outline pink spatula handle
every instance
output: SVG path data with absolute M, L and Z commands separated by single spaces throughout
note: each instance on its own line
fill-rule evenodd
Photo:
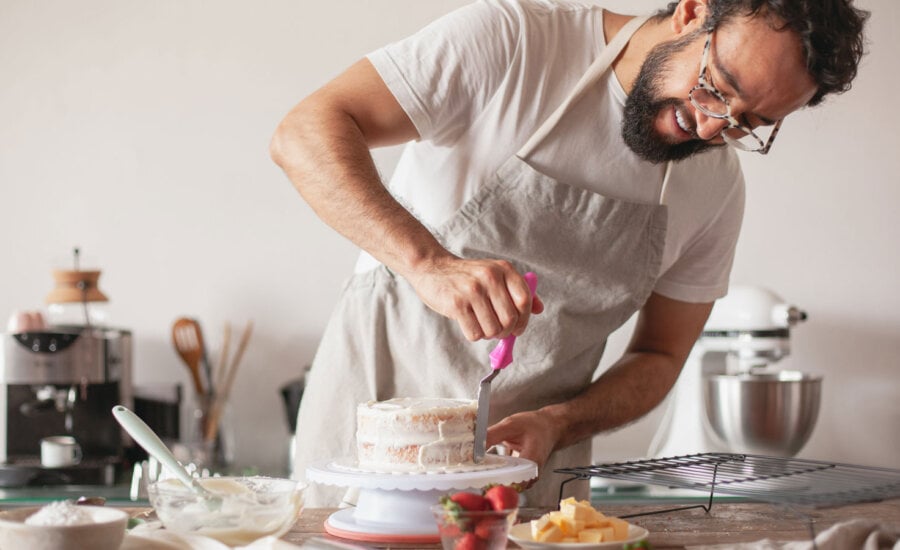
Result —
M 496 371 L 505 368 L 512 362 L 513 356 L 513 349 L 516 338 L 514 334 L 502 339 L 499 343 L 489 355 L 492 369 Z M 530 289 L 533 297 L 535 293 L 537 284 L 537 277 L 535 273 L 528 272 L 523 276 Z

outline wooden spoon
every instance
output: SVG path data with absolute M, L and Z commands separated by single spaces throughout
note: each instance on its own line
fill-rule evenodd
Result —
M 177 319 L 173 325 L 172 330 L 173 343 L 179 355 L 188 367 L 196 394 L 201 397 L 205 393 L 200 371 L 203 358 L 203 346 L 202 335 L 198 323 L 192 319 L 183 317 Z
M 218 424 L 235 379 L 237 370 L 252 334 L 254 324 L 251 319 L 245 327 L 243 332 L 235 355 L 232 360 L 230 367 L 217 388 L 209 417 L 209 421 L 206 425 L 205 438 L 207 442 L 214 441 L 216 437 L 218 428 Z M 230 336 L 230 327 L 228 333 Z

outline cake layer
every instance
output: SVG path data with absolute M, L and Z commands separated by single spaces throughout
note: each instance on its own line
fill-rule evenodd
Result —
M 385 471 L 437 470 L 445 467 L 473 463 L 474 429 L 477 412 L 476 402 L 472 400 L 441 398 L 397 398 L 386 401 L 359 404 L 357 414 L 357 446 L 359 467 Z

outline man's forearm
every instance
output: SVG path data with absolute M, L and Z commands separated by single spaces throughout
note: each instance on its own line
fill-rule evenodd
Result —
M 679 360 L 667 355 L 650 352 L 633 352 L 625 355 L 581 394 L 565 402 L 546 406 L 539 411 L 551 417 L 553 425 L 559 427 L 558 438 L 555 448 L 561 449 L 599 433 L 616 429 L 640 418 L 655 408 L 664 398 L 675 382 L 681 367 Z
M 485 338 L 498 338 L 523 331 L 532 312 L 539 313 L 543 309 L 539 298 L 533 300 L 528 285 L 512 264 L 504 260 L 488 258 L 462 259 L 447 251 L 424 225 L 394 199 L 381 182 L 369 150 L 373 147 L 407 142 L 419 138 L 417 130 L 369 61 L 361 60 L 292 110 L 280 124 L 271 144 L 271 155 L 321 219 L 409 282 L 425 305 L 438 313 L 456 321 L 466 338 L 473 341 Z
M 408 273 L 418 262 L 436 255 L 448 254 L 427 229 L 396 201 L 382 184 L 364 136 L 351 116 L 338 110 L 319 110 L 301 105 L 282 122 L 272 144 L 272 156 L 304 198 L 323 221 L 389 267 L 402 274 Z

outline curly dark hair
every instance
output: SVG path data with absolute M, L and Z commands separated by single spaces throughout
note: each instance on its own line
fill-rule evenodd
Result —
M 843 93 L 850 89 L 864 51 L 863 27 L 871 13 L 852 6 L 852 0 L 709 0 L 709 14 L 704 22 L 705 30 L 711 30 L 738 16 L 752 16 L 763 15 L 775 21 L 779 30 L 790 29 L 799 35 L 806 58 L 806 65 L 818 88 L 807 105 L 812 106 L 818 105 L 826 95 Z M 679 2 L 670 2 L 666 8 L 657 13 L 657 18 L 673 14 Z

